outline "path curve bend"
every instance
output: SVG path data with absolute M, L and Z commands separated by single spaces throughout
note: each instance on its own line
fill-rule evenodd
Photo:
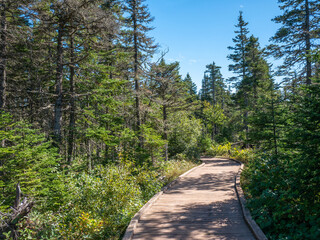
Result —
M 203 240 L 252 240 L 256 239 L 250 230 L 243 217 L 241 208 L 235 188 L 235 177 L 240 169 L 240 164 L 231 160 L 220 158 L 201 158 L 205 164 L 182 176 L 176 183 L 154 198 L 152 202 L 136 220 L 129 239 L 140 240 L 165 240 L 169 239 L 176 240 Z

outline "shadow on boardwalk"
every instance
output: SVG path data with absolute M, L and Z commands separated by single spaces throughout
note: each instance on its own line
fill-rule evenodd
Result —
M 239 168 L 239 164 L 228 160 L 220 159 L 212 159 L 210 160 L 204 160 L 206 165 L 192 172 L 183 178 L 175 185 L 161 196 L 157 201 L 141 218 L 135 231 L 133 239 L 143 239 L 147 240 L 156 239 L 225 239 L 232 240 L 239 239 L 248 240 L 255 239 L 242 218 L 240 206 L 234 188 L 234 177 Z

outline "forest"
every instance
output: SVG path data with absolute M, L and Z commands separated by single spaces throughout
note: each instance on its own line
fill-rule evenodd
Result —
M 244 13 L 240 12 L 234 27 L 233 45 L 229 47 L 229 69 L 235 76 L 226 80 L 214 60 L 206 65 L 200 91 L 189 74 L 181 76 L 179 63 L 166 60 L 166 52 L 159 47 L 152 35 L 153 16 L 144 0 L 0 0 L 0 235 L 0 239 L 120 239 L 134 214 L 165 185 L 187 170 L 199 164 L 200 156 L 226 156 L 243 161 L 246 165 L 241 180 L 251 214 L 270 240 L 306 239 L 320 239 L 320 37 L 320 2 L 316 0 L 277 0 L 283 14 L 272 19 L 279 27 L 268 46 L 261 46 L 257 36 L 252 35 Z M 275 59 L 281 61 L 281 66 L 275 68 L 271 62 Z M 16 211 L 19 204 L 25 208 L 20 214 Z M 282 75 L 282 81 L 275 80 Z

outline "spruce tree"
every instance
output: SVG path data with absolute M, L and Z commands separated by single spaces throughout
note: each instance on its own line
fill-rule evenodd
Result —
M 87 0 L 63 0 L 65 1 L 40 2 L 36 5 L 35 10 L 38 24 L 36 26 L 37 31 L 42 32 L 41 40 L 46 39 L 49 46 L 50 51 L 46 57 L 51 60 L 51 67 L 56 69 L 55 76 L 53 76 L 55 83 L 52 124 L 52 128 L 53 136 L 57 145 L 62 151 L 62 134 L 65 132 L 63 126 L 67 117 L 64 113 L 63 108 L 70 107 L 71 111 L 69 115 L 69 124 L 68 143 L 69 161 L 72 154 L 72 149 L 75 125 L 76 120 L 75 118 L 76 106 L 75 102 L 76 88 L 76 76 L 81 75 L 80 63 L 86 61 L 90 55 L 105 48 L 104 45 L 108 44 L 105 37 L 109 34 L 113 34 L 114 30 L 117 26 L 111 12 L 101 9 L 102 0 L 94 2 Z
M 245 87 L 247 88 L 246 94 L 248 94 L 251 99 L 249 100 L 253 110 L 256 108 L 255 105 L 259 96 L 262 95 L 270 90 L 270 86 L 273 84 L 271 79 L 270 66 L 264 58 L 264 53 L 259 44 L 258 39 L 253 36 L 251 36 L 246 47 L 246 51 L 245 55 L 246 63 L 248 67 L 248 73 L 246 81 L 244 84 L 249 85 Z
M 225 85 L 223 81 L 222 75 L 220 71 L 221 67 L 217 66 L 214 61 L 213 63 L 206 66 L 206 69 L 205 74 L 207 75 L 208 81 L 207 92 L 208 90 L 208 97 L 207 101 L 208 101 L 213 105 L 214 105 L 218 104 L 223 105 L 225 88 Z
M 248 141 L 258 147 L 262 147 L 269 150 L 273 149 L 276 154 L 278 151 L 278 144 L 277 144 L 280 120 L 278 120 L 281 115 L 279 110 L 281 99 L 275 88 L 275 85 L 271 76 L 270 67 L 264 57 L 264 53 L 260 46 L 258 39 L 253 36 L 251 36 L 246 46 L 245 57 L 248 70 L 248 74 L 245 82 L 242 83 L 243 87 L 247 91 L 239 91 L 239 94 L 246 94 L 249 103 L 248 106 L 248 122 L 250 126 L 249 137 Z
M 210 89 L 209 88 L 209 78 L 205 72 L 202 80 L 202 82 L 201 89 L 199 93 L 201 101 L 209 101 L 210 98 L 209 93 Z
M 1 26 L 0 32 L 1 36 L 0 49 L 0 109 L 4 109 L 6 102 L 6 94 L 7 68 L 7 43 L 7 30 L 8 26 L 7 21 L 7 2 L 3 1 L 1 1 L 0 9 L 1 13 L 1 19 L 0 28 Z
M 245 81 L 247 74 L 246 53 L 246 46 L 248 43 L 249 39 L 248 37 L 249 31 L 247 27 L 248 23 L 244 21 L 243 14 L 241 11 L 238 20 L 238 24 L 234 26 L 238 29 L 234 32 L 237 34 L 235 38 L 233 38 L 233 41 L 235 45 L 231 47 L 232 46 L 228 47 L 228 49 L 233 51 L 233 53 L 229 55 L 228 54 L 228 59 L 234 62 L 234 64 L 230 64 L 229 67 L 229 71 L 231 71 L 236 74 L 236 76 L 231 78 L 230 80 L 237 86 L 241 81 Z
M 15 84 L 15 82 L 26 76 L 26 69 L 28 65 L 28 60 L 26 63 L 25 59 L 27 55 L 27 44 L 30 37 L 30 6 L 33 1 L 31 0 L 18 1 L 12 0 L 1 0 L 0 3 L 0 110 L 14 107 L 9 102 L 13 99 L 20 99 L 17 95 L 17 89 L 20 88 L 19 84 Z
M 135 97 L 136 126 L 138 132 L 140 141 L 140 148 L 143 144 L 143 140 L 141 134 L 139 133 L 141 125 L 141 94 L 140 90 L 141 86 L 141 79 L 143 71 L 143 64 L 152 56 L 156 49 L 153 38 L 148 36 L 148 34 L 153 28 L 149 26 L 153 19 L 149 13 L 147 5 L 144 4 L 145 0 L 125 0 L 125 5 L 124 10 L 129 16 L 125 20 L 125 32 L 124 30 L 125 43 L 133 55 L 132 62 L 132 67 L 133 75 L 129 77 L 131 77 L 134 83 Z
M 249 31 L 247 27 L 248 23 L 244 21 L 243 14 L 241 11 L 238 19 L 238 23 L 235 27 L 238 29 L 234 32 L 237 34 L 233 41 L 236 44 L 232 47 L 228 47 L 228 49 L 233 51 L 233 54 L 228 55 L 228 59 L 235 63 L 229 65 L 229 70 L 236 74 L 236 76 L 229 79 L 239 91 L 243 93 L 240 99 L 240 104 L 243 111 L 243 123 L 246 134 L 246 138 L 248 138 L 248 134 L 249 130 L 248 125 L 248 111 L 249 101 L 247 93 L 248 89 L 248 84 L 246 84 L 248 73 L 248 68 L 246 58 L 246 47 L 249 41 L 248 35 Z
M 181 78 L 181 76 L 179 73 L 179 63 L 177 62 L 167 64 L 163 58 L 159 63 L 155 63 L 151 64 L 150 68 L 149 77 L 149 86 L 151 93 L 148 98 L 152 98 L 154 103 L 160 107 L 161 114 L 162 118 L 162 127 L 163 140 L 168 141 L 169 125 L 168 118 L 171 113 L 185 110 L 189 109 L 192 104 L 189 100 L 191 96 L 188 93 L 188 89 Z M 166 144 L 164 154 L 166 160 L 168 160 L 168 144 Z
M 277 59 L 284 58 L 284 62 L 281 68 L 283 73 L 288 74 L 294 67 L 299 69 L 299 75 L 304 76 L 306 85 L 311 83 L 313 72 L 312 55 L 316 49 L 320 47 L 319 39 L 320 15 L 319 0 L 278 0 L 280 9 L 283 11 L 283 15 L 278 16 L 273 19 L 274 22 L 282 24 L 280 28 L 271 39 L 275 44 L 269 46 L 269 50 Z
M 191 77 L 189 73 L 187 73 L 187 74 L 184 80 L 183 80 L 185 83 L 188 89 L 188 93 L 191 95 L 197 95 L 197 87 L 195 83 L 193 82 Z

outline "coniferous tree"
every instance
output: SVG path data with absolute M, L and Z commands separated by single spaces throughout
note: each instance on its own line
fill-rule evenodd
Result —
M 305 76 L 305 83 L 310 85 L 313 73 L 312 54 L 320 46 L 319 35 L 320 19 L 319 14 L 320 12 L 319 1 L 315 0 L 279 0 L 280 9 L 284 11 L 283 15 L 277 16 L 272 20 L 283 25 L 271 39 L 276 45 L 270 45 L 269 48 L 272 54 L 277 58 L 284 58 L 284 63 L 280 70 L 283 73 L 289 73 L 292 68 L 295 67 L 300 70 L 298 75 Z
M 232 54 L 228 55 L 228 59 L 235 63 L 229 65 L 229 70 L 238 75 L 229 79 L 230 81 L 234 83 L 235 87 L 238 89 L 239 93 L 242 93 L 242 97 L 240 97 L 240 104 L 243 111 L 243 123 L 246 134 L 246 138 L 248 138 L 248 134 L 249 130 L 248 125 L 248 109 L 249 101 L 247 93 L 248 89 L 246 84 L 248 73 L 248 68 L 246 58 L 246 47 L 249 41 L 248 35 L 249 31 L 247 27 L 248 23 L 244 21 L 242 12 L 241 11 L 238 19 L 238 23 L 235 27 L 238 29 L 234 32 L 237 34 L 233 41 L 236 45 L 232 47 L 227 47 L 234 52 Z
M 220 104 L 221 106 L 223 105 L 225 89 L 225 85 L 223 81 L 222 75 L 220 71 L 221 67 L 217 66 L 216 65 L 214 61 L 213 63 L 206 66 L 206 69 L 205 74 L 206 74 L 209 81 L 208 82 L 207 90 L 208 92 L 207 94 L 209 95 L 207 101 L 208 101 L 213 105 Z
M 125 2 L 126 4 L 124 9 L 129 15 L 125 20 L 125 32 L 124 30 L 125 43 L 132 53 L 133 55 L 132 62 L 132 66 L 133 75 L 129 77 L 131 77 L 134 83 L 135 97 L 136 126 L 136 130 L 139 132 L 141 124 L 141 94 L 140 90 L 141 86 L 141 79 L 143 72 L 143 64 L 145 64 L 149 57 L 154 53 L 157 46 L 154 43 L 153 38 L 148 36 L 148 34 L 153 28 L 149 26 L 153 19 L 149 13 L 147 5 L 144 4 L 145 0 L 126 0 Z M 143 140 L 140 133 L 137 133 L 140 135 L 140 147 L 142 147 Z
M 238 20 L 238 24 L 234 26 L 238 29 L 234 32 L 237 34 L 235 38 L 233 38 L 233 42 L 235 43 L 235 46 L 231 47 L 232 46 L 228 47 L 228 49 L 233 51 L 233 53 L 229 55 L 228 54 L 228 59 L 234 62 L 234 64 L 230 64 L 228 69 L 238 75 L 236 76 L 231 78 L 230 81 L 234 82 L 236 87 L 241 81 L 245 81 L 246 75 L 247 77 L 247 73 L 246 54 L 246 46 L 248 43 L 249 39 L 248 37 L 249 31 L 247 27 L 248 23 L 244 21 L 242 12 L 241 11 Z
M 1 21 L 0 28 L 1 26 L 1 31 L 0 56 L 0 105 L 0 109 L 4 109 L 6 102 L 6 87 L 7 75 L 6 71 L 7 71 L 7 42 L 7 27 L 8 29 L 7 22 L 7 4 L 5 1 L 1 1 L 1 10 L 0 8 L 1 14 Z
M 259 94 L 255 101 L 255 105 L 254 110 L 251 114 L 249 118 L 250 129 L 249 136 L 249 142 L 254 146 L 262 150 L 267 151 L 271 151 L 277 156 L 279 152 L 280 145 L 279 141 L 283 139 L 283 128 L 285 124 L 285 115 L 286 111 L 285 107 L 283 103 L 283 98 L 280 91 L 276 88 L 275 84 L 271 82 L 268 89 L 264 89 L 263 94 Z
M 115 17 L 111 11 L 111 8 L 117 3 L 109 3 L 111 6 L 102 5 L 103 10 L 100 9 L 100 4 L 106 3 L 103 1 L 97 2 L 93 4 L 89 2 L 82 1 L 72 4 L 73 11 L 78 12 L 79 16 L 74 17 L 70 22 L 71 29 L 70 27 L 67 37 L 69 44 L 67 51 L 69 52 L 68 56 L 69 60 L 67 64 L 69 68 L 69 80 L 68 105 L 70 105 L 68 143 L 68 162 L 70 163 L 74 146 L 74 138 L 76 127 L 76 115 L 78 107 L 76 103 L 76 94 L 79 94 L 76 88 L 76 80 L 81 83 L 87 74 L 87 71 L 82 72 L 81 69 L 85 69 L 88 70 L 83 66 L 88 62 L 97 61 L 96 65 L 101 67 L 100 60 L 101 52 L 106 51 L 112 47 L 112 42 L 106 40 L 110 38 L 114 37 L 118 27 Z M 85 95 L 95 90 L 92 88 L 81 93 Z M 100 70 L 99 67 L 96 72 L 107 71 L 107 69 Z M 81 68 L 79 63 L 83 64 Z M 95 38 L 99 35 L 99 39 Z M 91 58 L 87 57 L 91 54 Z M 79 98 L 80 102 L 83 99 Z M 76 74 L 78 71 L 78 77 Z
M 65 118 L 63 108 L 69 105 L 72 110 L 70 114 L 68 145 L 70 155 L 72 155 L 71 151 L 73 143 L 73 133 L 75 125 L 75 114 L 76 109 L 75 100 L 75 82 L 76 72 L 79 67 L 79 63 L 85 61 L 91 53 L 101 47 L 101 43 L 106 44 L 109 42 L 104 41 L 106 34 L 112 34 L 115 27 L 114 20 L 108 11 L 103 11 L 100 7 L 101 2 L 93 2 L 85 0 L 66 0 L 62 1 L 56 1 L 51 4 L 45 2 L 41 2 L 36 6 L 37 16 L 40 22 L 38 27 L 44 34 L 44 38 L 50 39 L 48 42 L 51 52 L 48 57 L 56 69 L 55 74 L 55 89 L 54 110 L 52 123 L 53 135 L 57 146 L 62 147 L 62 134 L 64 129 L 62 127 Z M 69 85 L 69 91 L 63 89 Z M 99 40 L 96 39 L 99 34 Z M 64 68 L 68 65 L 68 69 Z M 68 92 L 68 96 L 64 93 Z M 70 76 L 66 77 L 67 73 Z
M 160 106 L 162 114 L 161 113 L 162 119 L 163 130 L 162 128 L 163 139 L 166 141 L 168 140 L 169 125 L 168 120 L 169 116 L 172 112 L 176 112 L 189 109 L 191 105 L 190 101 L 187 101 L 190 99 L 190 95 L 188 95 L 188 89 L 181 78 L 179 74 L 179 63 L 175 62 L 168 65 L 163 58 L 159 63 L 155 63 L 151 65 L 150 69 L 149 78 L 149 82 L 150 90 L 152 94 L 151 96 L 156 104 Z M 165 160 L 168 160 L 168 144 L 166 143 L 165 148 Z
M 19 84 L 15 85 L 14 82 L 20 80 L 21 76 L 25 77 L 25 72 L 27 63 L 24 61 L 27 54 L 26 47 L 27 47 L 26 40 L 30 36 L 29 25 L 30 15 L 28 11 L 32 0 L 17 1 L 11 0 L 1 0 L 0 3 L 0 110 L 9 107 L 7 108 L 14 107 L 7 102 L 14 98 L 18 99 L 17 93 L 15 89 L 19 86 Z
M 296 238 L 319 239 L 319 233 L 316 229 L 314 220 L 319 213 L 320 206 L 319 191 L 319 180 L 318 176 L 319 162 L 319 87 L 316 83 L 320 80 L 316 75 L 312 79 L 312 84 L 301 85 L 306 79 L 298 73 L 298 69 L 294 68 L 293 74 L 287 77 L 292 80 L 282 91 L 274 86 L 264 94 L 259 94 L 257 111 L 251 117 L 250 121 L 251 131 L 252 135 L 250 140 L 263 151 L 262 156 L 253 161 L 246 175 L 249 179 L 248 189 L 252 197 L 250 206 L 253 211 L 259 209 L 255 218 L 269 238 L 279 239 L 283 237 Z M 290 228 L 282 226 L 284 222 L 290 223 Z M 313 60 L 316 64 L 319 60 L 314 56 Z M 272 196 L 265 192 L 273 192 Z M 293 210 L 288 214 L 288 209 Z M 269 222 L 266 226 L 264 222 Z
M 200 92 L 203 103 L 202 113 L 201 115 L 203 119 L 205 119 L 204 123 L 210 134 L 212 141 L 218 133 L 219 129 L 218 128 L 222 126 L 221 122 L 216 120 L 217 119 L 223 114 L 223 108 L 225 107 L 226 93 L 225 86 L 220 69 L 222 67 L 216 66 L 215 62 L 206 66 L 206 70 L 204 74 L 204 78 L 202 82 L 202 88 Z
M 248 74 L 246 80 L 243 84 L 247 90 L 244 94 L 248 94 L 249 106 L 248 104 L 250 130 L 249 135 L 249 140 L 251 144 L 255 144 L 258 148 L 262 146 L 267 149 L 273 149 L 276 154 L 278 151 L 278 144 L 277 144 L 280 121 L 281 112 L 279 111 L 281 103 L 281 98 L 275 88 L 275 85 L 272 79 L 269 65 L 264 57 L 264 53 L 261 49 L 257 38 L 251 36 L 246 47 L 246 60 L 248 68 Z
M 205 72 L 202 80 L 202 82 L 201 89 L 199 93 L 200 97 L 201 100 L 204 101 L 209 101 L 210 98 L 209 93 L 210 89 L 209 88 L 209 78 Z
M 248 43 L 246 47 L 246 51 L 245 55 L 246 63 L 248 67 L 248 73 L 246 81 L 243 85 L 249 85 L 245 88 L 247 88 L 246 94 L 248 94 L 250 98 L 250 104 L 252 109 L 256 109 L 255 108 L 256 101 L 259 96 L 264 94 L 270 90 L 270 86 L 273 84 L 271 79 L 270 66 L 264 58 L 264 54 L 259 45 L 258 38 L 251 36 Z
M 189 73 L 187 73 L 187 74 L 184 80 L 183 80 L 185 83 L 188 89 L 189 89 L 188 92 L 191 95 L 197 95 L 197 85 L 193 82 L 191 77 Z
M 1 172 L 0 176 L 1 200 L 2 204 L 4 202 L 6 206 L 10 206 L 12 199 L 11 193 L 15 188 L 16 185 L 19 181 L 23 191 L 34 196 L 44 194 L 46 190 L 45 188 L 50 188 L 51 183 L 48 181 L 54 177 L 55 168 L 57 167 L 57 155 L 56 151 L 46 139 L 44 135 L 40 133 L 38 129 L 33 129 L 31 125 L 23 121 L 16 122 L 11 115 L 3 112 L 0 115 L 0 129 L 2 129 L 0 136 L 0 142 L 5 140 L 11 143 L 8 145 L 0 148 L 0 154 L 2 161 L 0 166 Z

